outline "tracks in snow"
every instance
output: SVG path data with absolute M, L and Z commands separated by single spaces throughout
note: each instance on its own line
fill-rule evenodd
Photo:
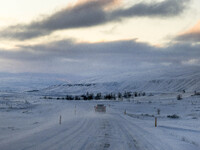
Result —
M 155 147 L 152 143 L 148 142 L 148 138 L 151 138 L 151 135 L 146 131 L 139 127 L 130 120 L 114 112 L 110 114 L 104 114 L 86 115 L 83 117 L 64 122 L 62 125 L 56 125 L 40 132 L 36 133 L 30 135 L 25 138 L 20 139 L 16 139 L 14 142 L 5 144 L 0 146 L 1 149 L 6 150 L 11 150 L 15 149 L 24 150 L 47 150 L 45 149 L 52 150 L 110 150 L 155 150 L 159 150 L 159 148 L 162 148 L 162 145 L 158 145 L 159 147 Z

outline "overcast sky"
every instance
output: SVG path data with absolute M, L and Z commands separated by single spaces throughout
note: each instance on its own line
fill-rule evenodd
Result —
M 7 0 L 1 1 L 0 10 L 0 72 L 30 72 L 45 73 L 78 74 L 98 74 L 124 71 L 125 72 L 137 70 L 149 70 L 153 68 L 159 68 L 179 66 L 183 67 L 188 66 L 200 66 L 200 0 L 101 0 L 16 0 Z

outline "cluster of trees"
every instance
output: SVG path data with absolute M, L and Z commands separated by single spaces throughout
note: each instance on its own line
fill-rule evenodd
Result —
M 111 93 L 105 94 L 99 93 L 95 94 L 87 92 L 86 94 L 80 95 L 67 95 L 64 97 L 59 97 L 55 98 L 47 96 L 44 97 L 44 99 L 49 99 L 66 100 L 103 100 L 101 99 L 110 100 L 118 100 L 116 99 L 120 100 L 127 99 L 135 97 L 146 96 L 146 93 L 144 92 L 126 92 L 126 91 L 123 93 L 120 92 L 116 94 L 115 93 Z
M 182 95 L 180 94 L 177 95 L 177 100 L 182 100 Z
M 94 86 L 97 84 L 65 84 L 62 86 L 67 86 L 71 87 L 76 86 L 82 86 L 80 87 L 87 86 L 85 87 Z
M 194 91 L 194 95 L 200 95 L 200 92 Z

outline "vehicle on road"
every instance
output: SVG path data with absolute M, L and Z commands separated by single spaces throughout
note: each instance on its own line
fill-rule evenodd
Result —
M 103 104 L 96 104 L 98 105 L 94 106 L 95 112 L 106 112 L 106 106 Z

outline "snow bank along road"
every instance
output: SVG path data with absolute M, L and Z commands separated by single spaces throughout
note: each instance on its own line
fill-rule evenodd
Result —
M 153 120 L 145 122 L 145 120 L 141 120 L 123 114 L 123 108 L 117 110 L 114 106 L 116 102 L 111 102 L 107 103 L 107 111 L 105 114 L 99 113 L 95 113 L 93 109 L 96 102 L 82 102 L 78 103 L 74 102 L 67 102 L 67 104 L 51 105 L 50 106 L 47 111 L 43 112 L 44 120 L 46 115 L 51 116 L 53 112 L 55 117 L 57 115 L 56 119 L 52 116 L 52 123 L 46 125 L 39 122 L 35 129 L 29 129 L 33 131 L 31 132 L 27 130 L 19 129 L 23 131 L 12 135 L 17 137 L 8 138 L 4 138 L 3 142 L 0 141 L 0 149 L 3 150 L 109 150 L 162 150 L 176 149 L 163 140 L 163 137 L 156 136 L 156 130 L 159 131 L 163 128 L 159 128 L 155 129 L 153 126 Z M 58 119 L 59 114 L 62 114 L 62 122 L 60 126 Z M 37 115 L 30 115 L 34 122 Z M 190 144 L 184 145 L 186 149 L 190 147 Z M 34 108 L 38 111 L 45 108 Z M 55 111 L 56 108 L 62 111 Z M 76 104 L 76 113 L 74 108 Z M 123 107 L 123 104 L 118 106 Z M 151 134 L 155 131 L 155 134 Z M 144 124 L 144 126 L 140 125 Z M 182 147 L 177 148 L 178 149 Z

